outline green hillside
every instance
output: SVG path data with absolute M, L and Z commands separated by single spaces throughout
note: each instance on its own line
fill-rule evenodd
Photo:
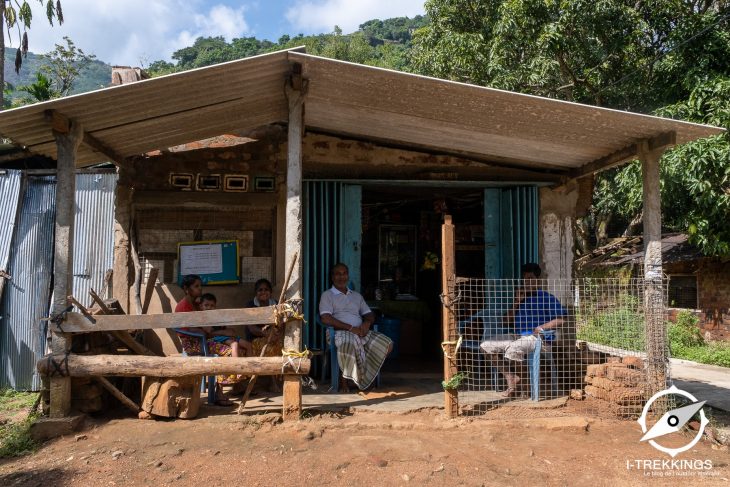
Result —
M 25 93 L 16 91 L 19 86 L 28 85 L 34 82 L 36 74 L 44 62 L 43 57 L 39 55 L 29 52 L 23 62 L 20 72 L 16 73 L 14 69 L 14 65 L 13 61 L 16 55 L 16 49 L 12 48 L 6 48 L 5 53 L 5 80 L 16 88 L 11 94 L 11 98 L 18 99 L 26 95 Z M 111 75 L 111 66 L 101 61 L 94 61 L 83 69 L 75 82 L 71 93 L 74 94 L 86 92 L 110 85 Z

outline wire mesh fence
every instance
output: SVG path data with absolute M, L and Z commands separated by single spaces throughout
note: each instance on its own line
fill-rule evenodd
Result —
M 449 311 L 450 322 L 447 355 L 456 363 L 457 375 L 450 383 L 458 389 L 459 414 L 477 413 L 506 406 L 545 410 L 569 409 L 583 413 L 624 418 L 638 418 L 647 399 L 666 385 L 668 378 L 668 351 L 664 321 L 664 298 L 662 282 L 649 285 L 643 280 L 598 279 L 542 280 L 453 278 L 445 302 Z

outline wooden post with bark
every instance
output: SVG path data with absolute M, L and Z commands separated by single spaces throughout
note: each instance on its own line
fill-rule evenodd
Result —
M 54 277 L 52 316 L 60 316 L 67 307 L 67 298 L 72 288 L 75 204 L 75 166 L 77 150 L 83 138 L 83 127 L 73 120 L 67 120 L 66 123 L 52 123 L 52 131 L 56 142 L 57 154 L 56 213 L 55 228 Z M 71 411 L 71 382 L 69 377 L 52 377 L 50 383 L 50 416 L 55 418 L 68 416 Z M 64 333 L 53 333 L 51 343 L 51 349 L 53 354 L 66 354 L 70 351 L 71 341 L 69 336 Z
M 285 261 L 291 262 L 298 255 L 302 255 L 302 236 L 303 232 L 302 215 L 302 142 L 304 127 L 304 101 L 308 81 L 302 78 L 302 65 L 294 62 L 290 78 L 285 86 L 285 90 L 289 105 L 287 152 L 287 198 L 285 214 L 286 236 Z M 299 420 L 302 410 L 302 385 L 299 375 L 285 374 L 283 388 L 283 420 Z M 294 320 L 286 323 L 284 333 L 284 351 L 301 351 L 302 343 L 302 328 L 303 324 L 301 320 Z M 302 291 L 302 258 L 294 266 L 289 287 L 284 293 L 291 299 L 301 299 Z
M 448 381 L 457 373 L 456 360 L 456 347 L 453 341 L 455 336 L 454 329 L 454 318 L 452 312 L 449 308 L 451 295 L 449 285 L 455 279 L 455 231 L 451 215 L 445 215 L 442 227 L 442 296 L 444 301 L 442 307 L 442 333 L 444 345 L 444 381 Z M 452 418 L 458 415 L 458 393 L 456 389 L 445 389 L 445 410 L 448 417 Z

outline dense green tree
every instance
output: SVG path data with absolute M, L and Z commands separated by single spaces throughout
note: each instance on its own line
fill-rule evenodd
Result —
M 30 28 L 32 20 L 32 10 L 27 0 L 0 0 L 0 67 L 0 86 L 5 86 L 4 79 L 5 53 L 5 29 L 10 37 L 12 30 L 17 30 L 19 44 L 19 48 L 16 52 L 15 63 L 16 74 L 20 69 L 24 58 L 28 50 L 28 39 L 27 32 Z M 45 7 L 47 20 L 52 26 L 55 18 L 61 25 L 63 22 L 63 14 L 60 0 L 39 0 L 40 4 Z M 4 89 L 0 93 L 0 110 L 4 105 Z
M 700 79 L 726 73 L 730 50 L 728 1 L 656 0 L 649 2 L 613 0 L 428 0 L 425 7 L 431 23 L 417 31 L 414 37 L 414 68 L 425 74 L 517 91 L 616 108 L 649 111 L 685 98 Z
M 610 0 L 428 0 L 425 5 L 431 22 L 414 34 L 413 68 L 424 74 L 578 102 L 645 112 L 728 127 L 730 108 L 727 81 L 730 71 L 730 2 L 709 0 L 656 0 L 649 2 Z M 730 231 L 724 229 L 730 213 L 730 153 L 725 135 L 683 145 L 667 153 L 662 160 L 663 207 L 664 221 L 667 228 L 689 232 L 693 241 L 709 254 L 730 255 Z M 578 234 L 585 236 L 579 247 L 586 251 L 589 232 L 601 244 L 612 227 L 629 234 L 641 227 L 641 171 L 637 162 L 612 171 L 601 173 L 596 181 L 593 207 L 589 219 L 577 222 Z
M 308 53 L 352 62 L 409 71 L 409 53 L 411 36 L 415 29 L 426 24 L 427 20 L 422 15 L 411 19 L 405 17 L 390 19 L 369 21 L 360 26 L 360 30 L 346 35 L 337 25 L 331 33 L 306 36 L 302 34 L 294 36 L 282 35 L 276 43 L 251 37 L 234 39 L 228 44 L 223 37 L 197 38 L 193 45 L 176 51 L 172 56 L 175 63 L 156 61 L 150 64 L 147 70 L 152 76 L 156 76 L 270 52 L 304 45 Z

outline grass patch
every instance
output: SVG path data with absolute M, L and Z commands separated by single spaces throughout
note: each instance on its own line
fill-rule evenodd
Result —
M 25 414 L 35 403 L 38 393 L 28 392 L 20 392 L 10 389 L 0 390 L 0 458 L 16 457 L 31 453 L 37 448 L 37 443 L 31 438 L 30 429 L 37 416 L 33 414 Z
M 671 356 L 675 358 L 679 358 L 710 365 L 716 365 L 730 368 L 730 342 L 714 342 L 706 343 L 699 327 L 699 319 L 693 314 L 689 312 L 680 312 L 675 323 L 669 325 L 668 334 Z
M 30 430 L 31 426 L 36 419 L 36 415 L 29 415 L 23 420 L 0 425 L 0 458 L 16 457 L 28 454 L 34 452 L 38 445 L 32 438 L 30 434 Z
M 0 390 L 0 412 L 10 412 L 27 408 L 30 408 L 34 403 L 37 397 L 38 393 L 30 392 L 21 392 L 10 389 L 3 390 Z

